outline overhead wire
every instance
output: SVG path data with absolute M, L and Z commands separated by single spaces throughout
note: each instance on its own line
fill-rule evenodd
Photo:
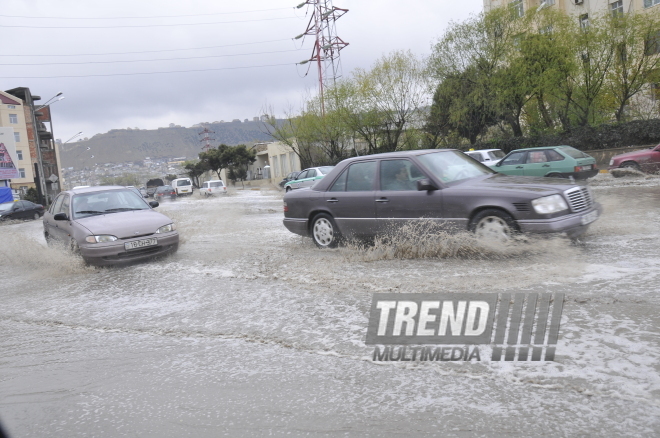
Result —
M 290 7 L 283 7 L 281 8 L 273 8 L 247 11 L 227 12 L 209 13 L 199 14 L 187 14 L 163 16 L 136 16 L 114 17 L 50 17 L 46 16 L 42 17 L 36 16 L 10 15 L 0 14 L 0 17 L 11 18 L 43 19 L 81 20 L 100 20 L 123 19 L 149 19 L 172 18 L 194 17 L 203 16 L 228 15 L 261 12 L 267 12 L 279 10 L 284 10 L 293 9 Z
M 247 20 L 239 20 L 215 22 L 189 23 L 165 24 L 137 25 L 124 25 L 102 26 L 49 26 L 9 25 L 2 25 L 3 28 L 17 28 L 40 29 L 107 29 L 130 28 L 142 28 L 165 27 L 192 26 L 226 24 L 251 22 L 270 21 L 278 20 L 297 19 L 297 17 L 276 17 L 274 18 L 270 18 Z

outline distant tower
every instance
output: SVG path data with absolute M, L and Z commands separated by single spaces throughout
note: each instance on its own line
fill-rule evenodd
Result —
M 324 91 L 328 86 L 332 86 L 341 75 L 340 51 L 349 44 L 338 37 L 336 31 L 336 20 L 348 12 L 348 9 L 343 9 L 332 6 L 332 0 L 307 0 L 296 7 L 300 9 L 307 4 L 312 11 L 306 31 L 295 39 L 299 39 L 307 35 L 316 37 L 311 58 L 302 63 L 316 61 L 318 70 L 319 90 L 322 112 L 325 113 L 324 102 Z
M 204 137 L 199 141 L 201 142 L 205 142 L 204 146 L 202 148 L 205 152 L 209 150 L 211 146 L 210 142 L 215 139 L 209 137 L 209 134 L 214 133 L 216 133 L 215 132 L 208 129 L 208 127 L 204 127 L 204 130 L 197 135 L 204 135 Z

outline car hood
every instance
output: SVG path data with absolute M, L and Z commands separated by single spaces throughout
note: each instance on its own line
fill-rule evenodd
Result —
M 119 238 L 126 238 L 155 233 L 158 228 L 173 222 L 170 218 L 149 208 L 148 210 L 131 211 L 86 217 L 75 221 L 82 226 L 89 230 L 91 234 L 96 235 L 106 234 L 113 235 Z
M 637 151 L 629 152 L 617 155 L 616 154 L 613 158 L 614 160 L 621 159 L 637 158 L 641 158 L 647 156 L 652 152 L 652 148 L 649 149 L 645 149 Z
M 473 179 L 454 187 L 459 188 L 459 187 L 471 190 L 478 189 L 484 191 L 496 191 L 501 193 L 503 190 L 514 192 L 518 195 L 528 196 L 534 198 L 558 193 L 582 184 L 572 182 L 566 179 L 560 178 L 513 176 L 499 174 L 495 174 L 485 178 Z

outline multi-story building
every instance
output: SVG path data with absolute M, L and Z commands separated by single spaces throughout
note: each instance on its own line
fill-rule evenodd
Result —
M 19 120 L 23 119 L 25 126 L 25 139 L 17 143 L 17 150 L 29 151 L 29 162 L 25 163 L 25 178 L 16 181 L 12 180 L 12 188 L 36 187 L 41 204 L 48 205 L 60 191 L 60 181 L 59 170 L 61 166 L 58 150 L 54 141 L 50 105 L 35 105 L 35 101 L 41 100 L 40 96 L 32 95 L 29 88 L 19 87 L 7 91 L 2 94 L 15 101 L 20 101 L 20 108 L 17 104 L 15 116 Z
M 16 154 L 17 162 L 14 164 L 19 172 L 19 178 L 15 178 L 11 179 L 10 184 L 11 188 L 24 192 L 31 187 L 35 187 L 31 153 L 28 140 L 28 134 L 24 109 L 24 105 L 22 100 L 8 93 L 0 91 L 0 127 L 13 128 L 13 132 L 16 149 Z
M 527 11 L 533 8 L 546 7 L 554 7 L 566 13 L 580 18 L 580 20 L 588 20 L 589 16 L 606 13 L 607 12 L 615 14 L 643 11 L 660 4 L 660 0 L 484 0 L 484 10 L 488 11 L 494 8 L 505 6 L 509 6 L 521 16 Z

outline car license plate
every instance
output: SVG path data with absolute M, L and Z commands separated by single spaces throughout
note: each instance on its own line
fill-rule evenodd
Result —
M 582 170 L 588 171 L 592 169 L 592 166 L 590 165 L 585 165 L 581 167 L 584 169 Z
M 582 225 L 586 225 L 594 221 L 598 218 L 598 211 L 593 211 L 581 217 L 581 221 Z
M 149 239 L 144 239 L 125 243 L 125 250 L 130 250 L 144 247 L 157 245 L 157 239 L 155 238 L 151 238 Z

